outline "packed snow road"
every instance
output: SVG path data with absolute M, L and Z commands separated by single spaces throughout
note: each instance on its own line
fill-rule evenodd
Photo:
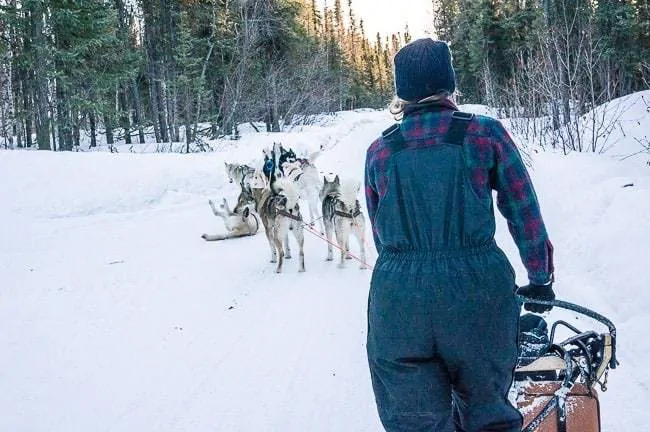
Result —
M 365 355 L 367 293 L 371 271 L 361 271 L 353 260 L 341 271 L 335 262 L 325 262 L 326 244 L 306 233 L 306 273 L 298 274 L 296 258 L 285 262 L 284 274 L 275 275 L 265 235 L 207 244 L 199 235 L 224 229 L 208 209 L 207 198 L 236 197 L 236 185 L 228 184 L 223 169 L 223 160 L 247 161 L 259 157 L 261 148 L 279 137 L 259 134 L 235 143 L 230 151 L 203 155 L 56 154 L 29 152 L 0 152 L 0 221 L 0 432 L 42 431 L 379 431 Z M 650 247 L 650 182 L 648 169 L 600 156 L 533 154 L 533 175 L 556 255 L 558 297 L 590 307 L 612 319 L 619 329 L 620 368 L 610 374 L 610 391 L 601 395 L 604 432 L 637 430 L 645 424 L 650 374 L 645 364 L 650 348 L 645 331 L 650 327 L 650 280 L 646 270 Z M 333 124 L 282 136 L 291 145 L 311 149 L 327 144 L 318 165 L 324 172 L 335 172 L 361 179 L 366 146 L 391 122 L 385 113 L 346 113 Z M 525 283 L 524 268 L 501 220 L 497 238 L 517 269 L 519 283 Z M 590 321 L 556 313 L 585 328 Z M 369 262 L 375 261 L 375 251 L 370 245 Z

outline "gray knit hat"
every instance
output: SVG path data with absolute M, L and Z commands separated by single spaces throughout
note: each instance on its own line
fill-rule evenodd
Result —
M 394 58 L 395 89 L 398 97 L 409 102 L 416 102 L 430 96 L 444 92 L 453 93 L 456 87 L 455 74 L 452 64 L 451 54 L 447 43 L 442 41 L 436 41 L 430 38 L 423 38 L 411 42 L 398 51 Z

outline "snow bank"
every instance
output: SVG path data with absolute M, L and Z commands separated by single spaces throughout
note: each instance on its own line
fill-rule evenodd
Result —
M 259 160 L 262 148 L 278 140 L 305 153 L 324 147 L 318 168 L 361 180 L 366 147 L 393 121 L 387 112 L 338 113 L 333 121 L 279 134 L 251 133 L 211 154 L 172 154 L 0 152 L 0 371 L 4 371 L 0 405 L 1 431 L 261 431 L 380 431 L 365 358 L 367 292 L 370 275 L 351 264 L 345 271 L 325 261 L 326 244 L 307 233 L 305 274 L 298 274 L 295 261 L 288 261 L 285 274 L 275 275 L 264 235 L 220 243 L 205 243 L 199 235 L 221 228 L 205 203 L 208 197 L 236 195 L 236 185 L 227 184 L 222 162 Z M 608 156 L 531 151 L 531 170 L 555 251 L 557 297 L 585 305 L 611 318 L 618 327 L 620 368 L 610 374 L 609 391 L 601 395 L 603 431 L 643 430 L 647 418 L 650 341 L 646 333 L 650 323 L 650 279 L 646 268 L 650 251 L 650 170 L 632 160 L 621 162 Z M 503 221 L 500 217 L 497 238 L 516 268 L 519 283 L 526 283 L 525 273 Z M 582 329 L 594 328 L 593 322 L 554 310 L 551 315 L 566 318 Z M 377 257 L 369 240 L 369 263 Z

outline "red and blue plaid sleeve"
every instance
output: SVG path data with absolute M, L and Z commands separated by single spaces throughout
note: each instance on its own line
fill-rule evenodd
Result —
M 375 156 L 375 150 L 380 144 L 380 140 L 378 140 L 369 147 L 366 157 L 365 168 L 365 190 L 366 204 L 368 213 L 368 217 L 372 227 L 373 236 L 377 252 L 379 253 L 381 249 L 381 245 L 377 234 L 374 222 L 379 201 L 379 193 L 375 182 L 372 164 Z
M 497 206 L 502 215 L 506 218 L 509 230 L 518 248 L 530 282 L 536 284 L 545 284 L 552 280 L 553 274 L 553 248 L 546 231 L 537 197 L 527 170 L 514 142 L 500 122 L 493 122 L 493 146 L 496 160 L 493 172 L 493 182 L 492 186 L 497 192 Z

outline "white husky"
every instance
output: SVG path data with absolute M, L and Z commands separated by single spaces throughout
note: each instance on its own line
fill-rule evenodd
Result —
M 226 199 L 224 198 L 222 203 L 218 208 L 212 200 L 208 202 L 215 216 L 222 217 L 227 233 L 223 234 L 203 234 L 201 237 L 207 241 L 216 241 L 255 235 L 258 231 L 260 226 L 260 221 L 258 216 L 246 205 L 240 209 L 236 208 L 235 211 L 231 211 L 228 206 Z

